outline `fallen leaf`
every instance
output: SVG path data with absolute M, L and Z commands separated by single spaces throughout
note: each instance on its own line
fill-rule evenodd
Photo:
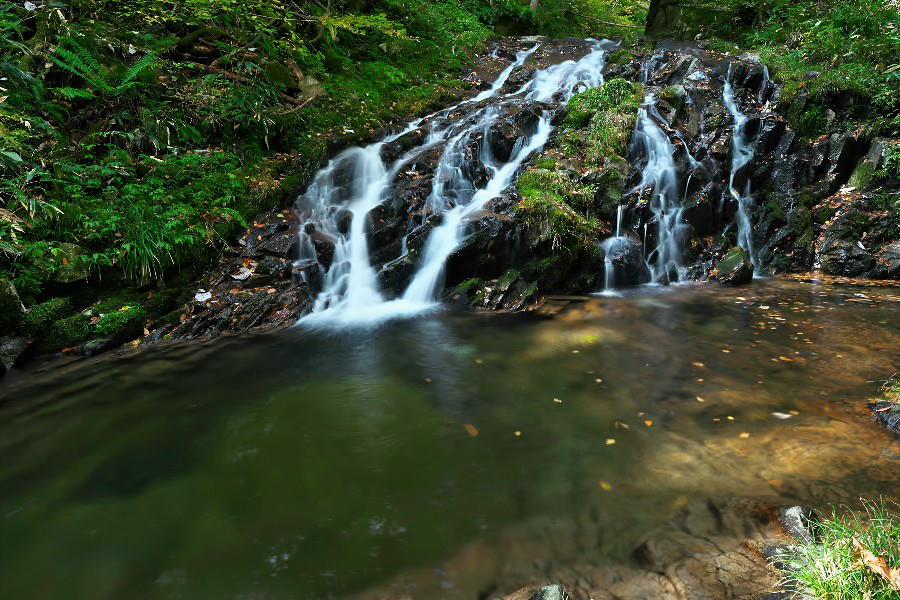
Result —
M 478 436 L 479 432 L 477 428 L 474 425 L 467 423 L 465 425 L 464 423 L 464 428 L 468 434 L 472 437 L 474 437 Z
M 738 437 L 742 439 L 746 439 L 750 438 L 750 433 L 746 432 L 742 432 Z
M 793 359 L 783 356 L 778 356 L 779 360 L 789 362 L 793 362 Z
M 605 443 L 607 446 L 616 444 L 616 440 L 612 438 L 609 438 L 605 440 Z
M 648 427 L 652 427 L 653 423 L 653 421 L 651 420 L 646 420 L 642 423 L 644 423 L 644 425 Z
M 563 401 L 561 399 L 557 398 L 553 398 L 553 402 L 558 403 L 562 403 Z
M 514 432 L 514 436 L 519 437 L 521 436 L 521 431 L 517 430 L 515 431 Z
M 608 491 L 612 490 L 612 485 L 609 483 L 605 481 L 600 481 L 599 484 L 600 488 L 604 490 L 604 491 Z
M 700 362 L 693 362 L 692 365 L 696 367 L 701 368 L 705 367 L 704 363 Z
M 862 561 L 871 571 L 885 579 L 895 591 L 900 591 L 900 568 L 892 568 L 888 566 L 885 558 L 875 555 L 856 538 L 853 538 L 852 542 L 859 554 Z

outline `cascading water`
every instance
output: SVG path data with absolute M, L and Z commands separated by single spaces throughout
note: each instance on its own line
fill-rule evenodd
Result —
M 746 129 L 748 118 L 741 111 L 737 104 L 731 82 L 731 69 L 730 67 L 723 86 L 723 101 L 732 118 L 733 126 L 731 145 L 731 167 L 729 179 L 729 192 L 731 196 L 737 203 L 737 213 L 736 217 L 738 245 L 747 251 L 756 272 L 760 269 L 753 243 L 751 213 L 753 201 L 750 191 L 750 181 L 748 177 L 744 182 L 742 189 L 738 189 L 736 179 L 739 173 L 754 157 L 754 146 L 755 140 L 747 136 Z
M 634 141 L 647 159 L 641 171 L 641 181 L 631 192 L 650 189 L 649 206 L 657 226 L 656 247 L 645 256 L 652 283 L 679 281 L 684 278 L 685 268 L 682 263 L 682 246 L 686 226 L 682 219 L 683 207 L 683 194 L 679 185 L 674 157 L 676 149 L 658 123 L 662 119 L 657 110 L 655 94 L 651 93 L 646 96 L 643 104 L 639 109 Z
M 411 122 L 400 132 L 377 144 L 345 151 L 318 173 L 309 189 L 298 204 L 298 212 L 307 220 L 301 231 L 301 260 L 319 262 L 314 237 L 323 235 L 334 242 L 333 258 L 311 313 L 301 323 L 331 325 L 373 324 L 392 317 L 413 315 L 434 308 L 446 261 L 463 241 L 469 218 L 511 185 L 518 170 L 526 159 L 544 146 L 553 131 L 551 112 L 543 108 L 531 133 L 517 141 L 508 160 L 501 164 L 489 153 L 491 127 L 497 120 L 505 103 L 565 103 L 580 85 L 591 87 L 601 84 L 607 45 L 595 41 L 593 49 L 578 61 L 569 60 L 536 72 L 531 81 L 512 93 L 500 96 L 500 91 L 515 68 L 521 65 L 538 47 L 519 52 L 515 61 L 504 70 L 490 88 L 459 104 Z M 430 213 L 443 213 L 442 222 L 432 230 L 424 246 L 416 272 L 400 298 L 386 300 L 379 289 L 376 272 L 370 261 L 366 229 L 369 212 L 389 196 L 393 181 L 401 166 L 424 149 L 443 144 L 443 150 L 433 176 L 432 189 L 426 204 Z M 430 120 L 430 131 L 421 145 L 410 150 L 388 169 L 380 156 L 384 145 L 418 128 Z M 464 151 L 478 133 L 482 134 L 480 159 L 488 176 L 485 184 L 475 185 L 464 162 L 471 159 Z M 468 103 L 475 109 L 459 117 L 452 113 Z M 493 106 L 479 107 L 479 102 L 496 97 Z M 349 165 L 353 165 L 351 181 L 345 181 Z
M 624 206 L 620 203 L 617 208 L 616 225 L 616 233 L 614 237 L 605 240 L 599 245 L 604 252 L 604 288 L 600 295 L 609 296 L 616 296 L 620 295 L 615 291 L 615 284 L 616 280 L 615 271 L 615 265 L 613 261 L 613 256 L 629 243 L 626 237 L 622 237 L 622 223 Z

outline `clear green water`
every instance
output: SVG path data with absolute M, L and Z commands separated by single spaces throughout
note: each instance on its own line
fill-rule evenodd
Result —
M 0 386 L 0 574 L 1 597 L 21 599 L 315 599 L 356 597 L 413 589 L 417 598 L 475 598 L 486 589 L 514 589 L 518 580 L 573 561 L 626 561 L 643 534 L 667 520 L 686 502 L 721 494 L 823 505 L 876 494 L 900 494 L 900 449 L 896 440 L 870 423 L 863 404 L 898 367 L 900 353 L 900 292 L 896 289 L 835 288 L 770 280 L 739 291 L 700 286 L 575 302 L 552 316 L 445 314 L 392 324 L 372 333 L 332 335 L 294 330 L 205 344 L 183 344 L 67 365 L 57 361 L 7 378 Z M 782 421 L 771 412 L 798 413 Z

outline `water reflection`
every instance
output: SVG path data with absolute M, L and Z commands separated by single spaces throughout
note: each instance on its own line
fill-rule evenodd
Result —
M 418 598 L 473 598 L 486 589 L 501 589 L 575 562 L 627 561 L 642 535 L 669 519 L 681 506 L 716 494 L 820 504 L 897 491 L 899 444 L 867 419 L 859 403 L 898 367 L 898 290 L 863 290 L 769 281 L 739 290 L 687 286 L 559 305 L 553 318 L 452 313 L 393 324 L 360 336 L 315 333 L 299 329 L 203 345 L 176 346 L 61 368 L 58 363 L 2 384 L 0 394 L 0 449 L 9 459 L 0 463 L 0 579 L 13 598 L 187 597 L 334 598 L 407 590 Z

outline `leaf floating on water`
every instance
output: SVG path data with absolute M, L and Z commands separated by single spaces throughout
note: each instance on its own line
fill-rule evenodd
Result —
M 729 416 L 725 417 L 730 421 L 734 421 L 735 419 L 734 417 L 729 415 Z
M 652 427 L 653 423 L 653 421 L 651 420 L 644 420 L 644 425 L 648 427 Z
M 703 368 L 705 367 L 704 363 L 700 362 L 693 362 L 692 365 L 699 368 Z
M 613 486 L 609 483 L 601 480 L 599 483 L 600 488 L 605 491 L 611 491 Z
M 598 383 L 598 384 L 603 382 L 602 378 L 595 378 L 594 382 Z
M 616 444 L 616 440 L 612 438 L 609 438 L 605 440 L 605 445 L 610 446 L 610 445 L 614 445 Z
M 731 351 L 732 350 L 726 349 L 722 349 L 722 353 L 730 353 Z
M 425 377 L 427 378 L 424 378 L 424 382 L 428 383 L 432 383 L 433 379 L 429 377 Z
M 561 404 L 563 401 L 561 399 L 557 398 L 553 398 L 553 402 Z
M 783 356 L 779 356 L 778 359 L 781 361 L 789 362 L 793 362 L 793 359 L 788 357 Z
M 749 439 L 751 435 L 750 433 L 746 432 L 741 432 L 738 437 L 742 439 Z
M 521 431 L 517 430 L 513 432 L 515 437 L 520 437 L 521 435 Z
M 472 437 L 477 437 L 479 433 L 478 429 L 473 425 L 468 423 L 466 423 L 465 425 L 464 423 L 464 428 L 468 434 Z
M 619 421 L 615 421 L 614 423 L 614 427 L 618 429 L 623 429 L 627 430 L 631 428 L 630 427 L 629 425 L 623 422 Z
M 782 420 L 790 419 L 793 415 L 791 414 L 776 411 L 771 413 L 775 418 Z
M 705 402 L 705 399 L 699 396 L 696 396 L 696 400 L 701 403 Z

